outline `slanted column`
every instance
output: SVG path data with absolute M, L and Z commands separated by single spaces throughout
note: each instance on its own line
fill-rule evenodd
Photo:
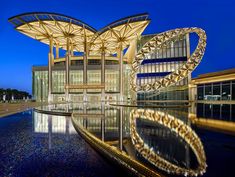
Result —
M 52 93 L 52 66 L 54 65 L 54 61 L 53 48 L 53 38 L 49 38 L 49 47 L 48 62 L 48 102 L 52 102 L 53 101 L 51 91 Z
M 59 44 L 57 42 L 56 47 L 56 57 L 58 60 L 59 56 Z
M 84 48 L 83 63 L 83 84 L 86 85 L 87 85 L 87 63 L 88 63 L 87 61 L 88 55 L 87 51 L 88 53 L 88 49 L 86 48 L 88 48 L 86 39 L 86 35 L 84 38 Z M 86 102 L 87 100 L 87 89 L 83 89 L 83 101 Z
M 66 60 L 65 62 L 66 66 L 66 73 L 65 84 L 67 87 L 70 83 L 70 73 L 69 75 L 70 71 L 69 73 L 70 65 L 71 54 L 70 51 L 70 40 L 71 39 L 67 38 L 67 45 Z M 65 99 L 68 103 L 69 99 L 69 90 L 66 86 L 65 91 Z
M 123 75 L 123 49 L 122 42 L 120 42 L 118 54 L 119 60 L 119 81 L 120 93 L 120 97 L 119 101 L 123 101 L 124 98 L 123 93 L 123 80 L 124 82 Z
M 71 51 L 70 51 L 72 58 L 74 55 L 74 44 L 71 44 Z
M 105 50 L 104 46 L 102 46 L 101 53 L 101 84 L 105 86 Z M 105 101 L 105 87 L 104 87 L 101 92 L 101 101 Z

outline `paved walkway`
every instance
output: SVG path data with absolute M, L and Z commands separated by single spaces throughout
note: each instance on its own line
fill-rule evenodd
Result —
M 20 102 L 18 103 L 0 103 L 0 118 L 6 116 L 20 112 L 27 110 L 27 109 L 36 107 L 41 105 L 41 103 L 39 102 Z M 44 104 L 46 104 L 45 102 Z

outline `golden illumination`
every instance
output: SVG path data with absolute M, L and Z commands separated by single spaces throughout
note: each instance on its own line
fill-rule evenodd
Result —
M 133 109 L 130 114 L 130 133 L 132 141 L 137 151 L 152 164 L 160 169 L 165 171 L 169 173 L 178 174 L 176 175 L 193 176 L 202 175 L 206 170 L 207 165 L 206 164 L 206 158 L 204 150 L 202 143 L 196 133 L 187 125 L 182 121 L 168 114 L 162 112 L 150 110 L 140 109 Z M 138 118 L 145 119 L 156 122 L 164 126 L 169 128 L 182 138 L 184 139 L 186 143 L 190 145 L 191 148 L 195 154 L 198 162 L 198 167 L 195 169 L 189 169 L 182 167 L 176 165 L 166 160 L 159 155 L 154 152 L 154 150 L 149 147 L 139 135 L 136 130 L 136 119 Z
M 200 28 L 180 28 L 182 29 L 177 29 L 171 30 L 158 34 L 148 41 L 140 50 L 137 54 L 132 64 L 131 79 L 130 78 L 131 83 L 131 87 L 133 91 L 159 91 L 159 89 L 168 87 L 169 86 L 178 82 L 188 76 L 189 73 L 193 71 L 200 62 L 204 54 L 206 45 L 206 35 L 205 31 Z M 191 56 L 188 59 L 186 63 L 182 65 L 182 67 L 166 76 L 163 78 L 153 83 L 150 83 L 139 85 L 136 84 L 136 75 L 142 62 L 146 57 L 149 54 L 155 50 L 159 50 L 167 45 L 167 43 L 171 42 L 172 41 L 176 38 L 190 33 L 196 33 L 199 37 L 199 41 L 197 46 L 195 50 Z

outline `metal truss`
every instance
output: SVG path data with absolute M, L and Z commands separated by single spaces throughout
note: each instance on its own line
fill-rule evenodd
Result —
M 120 43 L 122 44 L 122 48 L 123 50 L 128 47 L 132 41 L 136 39 L 136 37 L 140 36 L 149 23 L 148 14 L 140 14 L 124 18 L 116 21 L 106 26 L 98 31 L 93 28 L 85 23 L 81 21 L 74 18 L 59 14 L 51 13 L 36 12 L 34 13 L 28 13 L 15 16 L 8 20 L 14 25 L 16 30 L 28 36 L 41 42 L 49 45 L 51 40 L 53 40 L 53 46 L 55 46 L 67 50 L 68 46 L 68 37 L 70 50 L 74 51 L 83 52 L 85 51 L 84 42 L 87 43 L 88 50 L 89 54 L 94 55 L 101 54 L 103 49 L 108 54 L 116 54 Z
M 182 28 L 171 30 L 158 34 L 151 39 L 140 49 L 132 63 L 132 69 L 130 77 L 130 81 L 132 90 L 137 92 L 140 91 L 148 92 L 149 91 L 159 91 L 160 89 L 168 87 L 178 82 L 186 77 L 197 67 L 201 60 L 204 54 L 206 45 L 206 39 L 207 39 L 205 31 L 200 28 L 193 27 L 191 28 Z M 179 69 L 173 72 L 161 79 L 153 83 L 150 83 L 138 85 L 136 83 L 137 78 L 136 77 L 137 73 L 142 61 L 146 58 L 148 54 L 152 53 L 153 51 L 158 50 L 166 46 L 169 42 L 174 41 L 175 38 L 185 35 L 191 33 L 195 33 L 199 36 L 199 40 L 196 49 L 188 59 L 186 63 L 182 65 Z

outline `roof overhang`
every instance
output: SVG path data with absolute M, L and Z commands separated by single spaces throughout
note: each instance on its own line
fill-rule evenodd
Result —
M 137 39 L 142 33 L 148 25 L 150 21 L 149 17 L 148 19 L 148 14 L 144 13 L 146 14 L 140 14 L 120 19 L 110 24 L 98 31 L 91 42 L 91 45 L 90 52 L 97 53 L 101 53 L 102 49 L 106 51 L 106 53 L 113 54 L 117 53 L 117 48 L 121 45 L 122 49 L 126 48 L 130 45 L 132 41 Z
M 14 25 L 16 30 L 30 37 L 48 45 L 52 42 L 54 46 L 67 50 L 68 44 L 68 38 L 71 45 L 71 50 L 80 52 L 84 52 L 84 43 L 86 40 L 88 48 L 90 54 L 92 55 L 101 54 L 101 49 L 105 49 L 106 54 L 114 54 L 117 52 L 117 48 L 121 45 L 123 50 L 131 45 L 132 41 L 142 34 L 142 33 L 149 23 L 150 19 L 148 18 L 148 14 L 140 14 L 123 18 L 114 22 L 110 24 L 98 31 L 85 23 L 81 21 L 71 17 L 54 13 L 37 12 L 33 13 L 28 13 L 22 14 L 9 18 L 9 23 L 10 22 Z
M 38 12 L 36 13 L 28 13 L 15 16 L 8 20 L 15 26 L 15 29 L 24 34 L 45 44 L 49 44 L 52 37 L 53 41 L 53 45 L 58 45 L 60 48 L 67 49 L 67 38 L 69 38 L 71 45 L 72 43 L 74 51 L 84 51 L 84 41 L 85 37 L 88 42 L 96 32 L 96 30 L 85 23 L 81 21 L 71 17 L 54 13 L 50 13 Z

